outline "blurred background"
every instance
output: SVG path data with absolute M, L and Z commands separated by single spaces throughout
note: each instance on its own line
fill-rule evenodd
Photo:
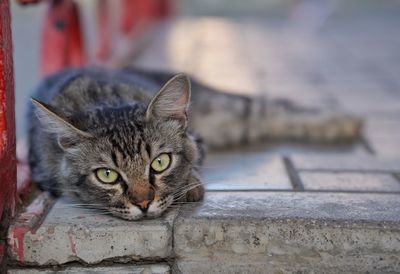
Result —
M 250 0 L 245 1 L 233 0 L 156 0 L 148 1 L 126 0 L 84 0 L 66 1 L 56 0 L 24 5 L 12 0 L 12 25 L 15 69 L 17 138 L 26 136 L 25 112 L 30 94 L 42 77 L 59 69 L 64 66 L 94 64 L 112 67 L 132 65 L 154 69 L 184 71 L 215 87 L 239 93 L 265 93 L 271 97 L 288 97 L 306 105 L 345 109 L 367 118 L 366 136 L 360 151 L 395 156 L 400 153 L 393 147 L 400 147 L 399 119 L 400 115 L 400 0 Z M 72 4 L 80 21 L 82 47 L 71 63 L 58 60 L 65 50 L 64 45 L 49 26 L 53 22 L 56 28 L 64 29 L 63 23 L 54 21 L 59 16 L 56 5 Z M 80 40 L 78 36 L 71 41 Z

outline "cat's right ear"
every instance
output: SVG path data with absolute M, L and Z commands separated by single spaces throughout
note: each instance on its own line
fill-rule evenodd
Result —
M 178 74 L 169 80 L 154 97 L 151 101 L 147 108 L 146 115 L 146 119 L 150 121 L 153 117 L 157 118 L 172 119 L 179 121 L 185 128 L 187 125 L 187 115 L 190 101 L 191 87 L 189 78 L 184 74 Z
M 85 138 L 90 138 L 94 137 L 90 134 L 77 128 L 70 122 L 65 118 L 61 116 L 54 111 L 51 106 L 48 105 L 33 98 L 30 98 L 35 108 L 34 111 L 38 119 L 41 123 L 45 131 L 56 134 L 58 143 L 63 150 L 67 150 L 74 147 L 75 145 L 79 143 Z

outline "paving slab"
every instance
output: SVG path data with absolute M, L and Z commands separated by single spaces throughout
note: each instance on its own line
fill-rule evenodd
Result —
M 363 173 L 347 172 L 312 172 L 302 171 L 299 175 L 305 190 L 340 191 L 378 192 L 386 192 L 390 193 L 395 192 L 400 192 L 400 182 L 394 175 L 390 174 Z
M 256 144 L 246 148 L 235 148 L 228 151 L 209 152 L 206 156 L 206 160 L 202 168 L 202 178 L 207 190 L 211 191 L 230 190 L 294 190 L 289 177 L 288 172 L 283 160 L 284 156 L 289 154 L 312 155 L 322 155 L 336 156 L 341 155 L 364 156 L 369 155 L 361 144 L 357 144 L 345 146 L 322 146 L 304 145 L 292 143 L 271 143 L 269 144 Z
M 84 267 L 73 266 L 63 269 L 25 269 L 12 269 L 8 270 L 8 274 L 72 274 L 108 274 L 112 273 L 125 274 L 170 274 L 170 267 L 165 264 L 152 264 L 150 265 L 134 265 L 112 266 Z
M 330 155 L 292 155 L 290 158 L 294 165 L 298 170 L 319 171 L 371 171 L 392 173 L 392 172 L 400 172 L 400 158 L 386 157 L 364 156 L 354 155 L 350 156 Z
M 379 155 L 390 157 L 400 157 L 400 111 L 397 117 L 387 118 L 376 118 L 368 119 L 366 125 L 365 131 L 366 139 L 371 145 L 375 152 Z
M 127 221 L 94 211 L 75 207 L 70 201 L 61 200 L 57 202 L 39 227 L 28 229 L 11 229 L 9 235 L 10 248 L 9 253 L 12 260 L 16 263 L 24 265 L 57 265 L 77 261 L 89 264 L 94 264 L 105 260 L 117 262 L 137 261 L 142 259 L 155 260 L 172 256 L 172 222 L 176 215 L 174 211 L 169 212 L 159 219 L 137 221 Z
M 221 153 L 215 153 L 208 156 L 204 165 L 202 176 L 207 190 L 270 190 L 274 189 L 283 190 L 291 190 L 292 186 L 289 178 L 282 158 L 278 156 L 273 156 L 262 151 L 243 151 L 236 151 Z
M 400 149 L 396 149 L 400 147 L 400 139 L 395 137 L 396 136 L 391 136 L 389 137 L 379 137 L 367 138 L 368 142 L 370 143 L 371 147 L 378 156 L 385 157 L 395 157 L 400 158 Z
M 202 206 L 196 207 L 186 206 L 175 222 L 175 252 L 178 258 L 175 267 L 184 273 L 251 273 L 273 273 L 277 272 L 289 273 L 295 270 L 312 270 L 318 273 L 325 271 L 329 273 L 343 272 L 347 273 L 378 272 L 400 272 L 400 195 L 386 194 L 300 193 L 277 192 L 217 193 L 208 193 Z

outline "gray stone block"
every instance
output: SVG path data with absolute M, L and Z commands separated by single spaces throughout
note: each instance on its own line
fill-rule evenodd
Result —
M 391 173 L 400 171 L 400 159 L 396 158 L 380 158 L 369 156 L 338 156 L 308 155 L 295 155 L 290 157 L 294 165 L 298 170 L 329 171 L 366 171 L 389 172 Z
M 69 267 L 57 270 L 55 269 L 12 269 L 8 270 L 8 274 L 108 274 L 112 273 L 125 274 L 166 274 L 170 273 L 170 267 L 165 264 L 152 264 L 150 265 L 134 265 L 112 266 L 86 267 Z
M 289 273 L 296 270 L 336 273 L 342 271 L 349 273 L 355 273 L 371 271 L 380 272 L 400 271 L 400 200 L 398 195 L 381 194 L 304 193 L 256 192 L 246 193 L 208 193 L 204 206 L 195 208 L 187 207 L 175 222 L 175 252 L 178 258 L 176 269 L 184 273 L 260 273 Z
M 400 146 L 400 112 L 397 117 L 387 118 L 378 118 L 370 119 L 366 122 L 365 133 L 366 139 L 371 145 L 374 150 L 379 156 L 390 157 L 400 157 L 400 149 L 398 149 Z
M 203 180 L 208 190 L 261 190 L 282 189 L 291 190 L 292 186 L 282 159 L 264 151 L 242 151 L 244 150 L 214 154 L 211 154 L 206 160 L 202 174 Z
M 20 264 L 31 265 L 54 265 L 77 261 L 90 264 L 98 263 L 104 260 L 123 261 L 139 260 L 143 259 L 150 260 L 170 257 L 172 253 L 172 224 L 177 212 L 169 212 L 161 218 L 152 220 L 132 221 L 127 221 L 94 211 L 75 207 L 70 203 L 59 199 L 41 225 L 37 229 L 26 230 L 19 234 L 15 231 L 9 235 L 9 241 L 12 247 L 9 252 L 12 259 Z
M 310 172 L 304 171 L 300 173 L 300 177 L 305 190 L 315 190 L 338 191 L 352 191 L 385 192 L 400 192 L 400 182 L 391 174 L 362 173 L 346 172 Z

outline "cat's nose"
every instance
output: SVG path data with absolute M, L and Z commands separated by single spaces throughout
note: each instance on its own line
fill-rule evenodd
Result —
M 138 207 L 139 207 L 140 210 L 144 212 L 147 212 L 147 210 L 149 206 L 152 201 L 153 200 L 146 200 L 142 201 L 134 204 Z
M 155 191 L 151 188 L 145 188 L 137 187 L 132 189 L 131 194 L 131 199 L 133 204 L 138 207 L 141 211 L 146 212 L 147 212 L 148 208 L 150 204 L 154 199 L 155 195 Z

